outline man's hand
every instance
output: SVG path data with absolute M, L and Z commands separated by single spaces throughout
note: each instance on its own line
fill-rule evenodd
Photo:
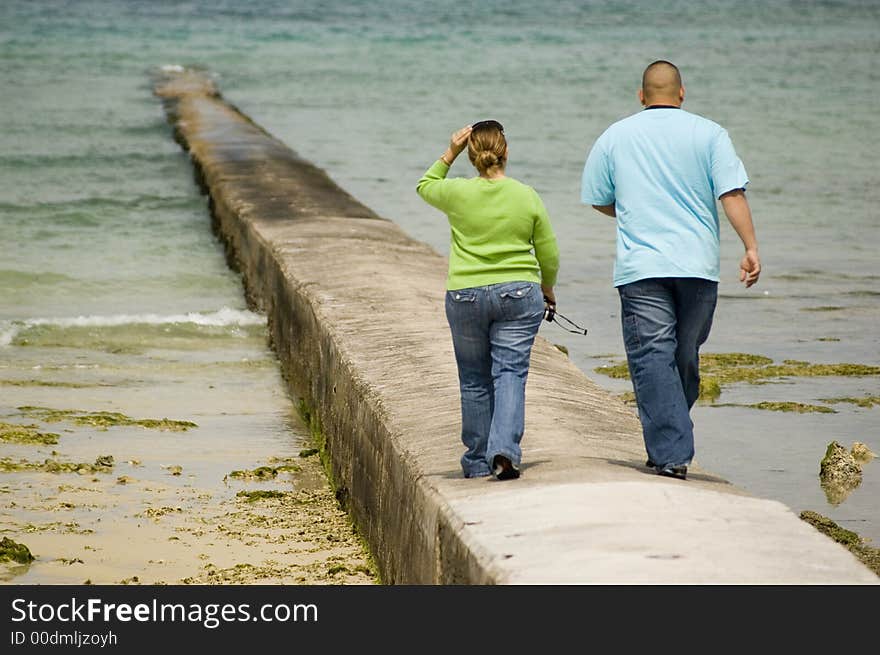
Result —
M 747 288 L 755 284 L 758 280 L 761 270 L 760 260 L 758 254 L 758 247 L 751 212 L 744 189 L 735 189 L 723 194 L 720 198 L 724 211 L 741 240 L 745 248 L 745 254 L 740 263 L 740 281 L 744 283 Z
M 747 288 L 755 284 L 758 280 L 761 270 L 761 266 L 759 256 L 757 250 L 747 250 L 740 263 L 740 281 L 744 283 Z

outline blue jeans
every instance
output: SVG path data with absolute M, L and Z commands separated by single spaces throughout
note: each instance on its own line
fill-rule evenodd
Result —
M 717 300 L 717 282 L 696 278 L 648 278 L 618 287 L 621 303 L 622 330 L 630 375 L 632 380 L 648 458 L 658 466 L 689 464 L 694 456 L 693 424 L 689 412 L 699 395 L 699 349 L 708 337 Z
M 532 346 L 543 317 L 544 303 L 540 285 L 532 282 L 509 282 L 446 292 L 445 304 L 446 314 L 451 331 L 460 384 L 462 425 L 461 438 L 466 448 L 461 464 L 465 477 L 489 476 L 495 455 L 504 455 L 517 467 L 521 460 L 520 444 L 524 430 L 525 389 Z

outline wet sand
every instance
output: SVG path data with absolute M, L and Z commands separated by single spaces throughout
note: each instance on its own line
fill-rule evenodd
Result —
M 267 349 L 227 354 L 225 362 L 201 353 L 148 353 L 124 358 L 122 367 L 114 356 L 95 357 L 88 367 L 59 366 L 38 371 L 26 385 L 3 383 L 0 422 L 37 426 L 37 431 L 58 434 L 57 444 L 0 442 L 0 534 L 28 547 L 36 559 L 28 565 L 0 562 L 0 583 L 13 584 L 374 584 L 376 580 L 368 555 L 332 491 L 317 454 L 310 454 L 310 437 L 285 390 L 275 359 Z M 53 423 L 25 406 L 122 413 L 133 418 L 168 419 L 193 422 L 198 426 L 176 431 L 129 425 L 97 426 L 77 423 L 69 416 Z M 45 460 L 86 465 L 75 471 L 52 472 Z M 263 476 L 236 477 L 235 471 L 247 472 L 262 468 Z M 74 382 L 81 386 L 74 389 L 47 385 Z M 112 455 L 112 466 L 93 466 L 100 457 L 106 465 Z M 259 499 L 253 492 L 270 492 Z

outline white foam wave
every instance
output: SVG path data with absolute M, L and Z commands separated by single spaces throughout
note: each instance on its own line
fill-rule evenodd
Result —
M 185 70 L 183 66 L 175 64 L 167 64 L 160 67 L 163 72 L 170 73 L 180 73 Z
M 266 321 L 265 316 L 246 310 L 238 310 L 225 307 L 215 312 L 163 315 L 150 313 L 138 314 L 99 315 L 51 318 L 38 318 L 19 321 L 0 321 L 0 346 L 8 346 L 20 331 L 37 326 L 51 326 L 63 328 L 74 327 L 113 327 L 127 325 L 145 325 L 190 324 L 213 327 L 263 325 Z
M 0 347 L 9 345 L 12 341 L 12 340 L 22 327 L 8 321 L 3 321 L 0 325 Z

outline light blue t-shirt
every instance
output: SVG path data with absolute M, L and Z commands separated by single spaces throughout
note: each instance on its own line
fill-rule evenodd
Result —
M 583 172 L 581 198 L 586 205 L 614 205 L 617 218 L 617 241 L 614 271 L 614 286 L 654 277 L 694 277 L 718 281 L 720 266 L 720 238 L 717 199 L 726 192 L 747 187 L 748 177 L 725 129 L 710 120 L 677 108 L 650 108 L 612 124 L 597 140 L 588 156 Z

